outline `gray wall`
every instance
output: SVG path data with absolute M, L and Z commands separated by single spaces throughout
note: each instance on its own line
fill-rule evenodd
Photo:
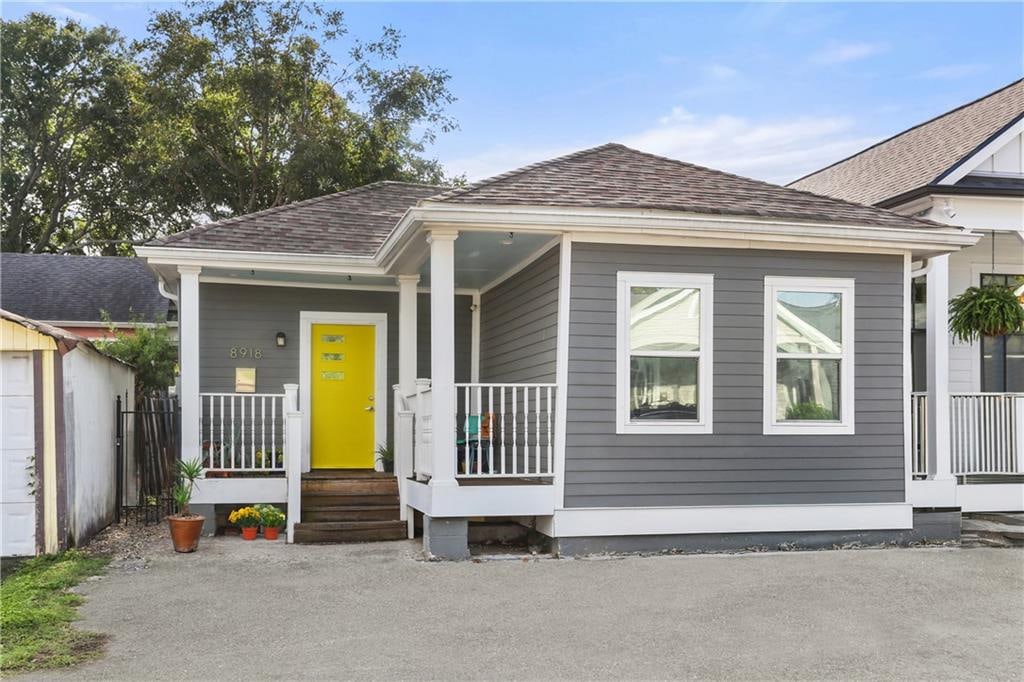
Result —
M 481 382 L 510 383 L 554 382 L 556 357 L 559 259 L 559 248 L 555 247 L 515 275 L 481 296 L 481 329 L 480 378 Z
M 235 367 L 256 367 L 257 392 L 282 393 L 284 383 L 302 383 L 299 374 L 300 337 L 299 311 L 364 312 L 382 312 L 388 314 L 388 429 L 390 437 L 392 416 L 390 387 L 398 381 L 398 292 L 299 288 L 203 283 L 200 288 L 200 392 L 233 392 Z M 456 381 L 468 381 L 470 377 L 471 296 L 456 296 Z M 420 293 L 418 303 L 418 377 L 430 377 L 430 324 L 429 295 Z M 244 358 L 232 359 L 228 352 L 234 345 L 262 349 L 263 357 L 258 360 Z M 275 336 L 281 330 L 288 336 L 286 348 L 275 347 Z
M 898 256 L 574 244 L 572 256 L 565 507 L 785 504 L 867 502 L 900 502 L 904 500 L 902 288 L 903 260 Z M 615 380 L 616 274 L 620 270 L 714 273 L 714 433 L 705 435 L 615 435 Z M 846 277 L 856 279 L 855 338 L 856 435 L 842 436 L 762 436 L 763 338 L 763 282 L 765 275 Z

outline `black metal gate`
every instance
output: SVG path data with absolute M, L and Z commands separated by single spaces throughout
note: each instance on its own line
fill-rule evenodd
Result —
M 177 476 L 177 463 L 180 458 L 180 410 L 177 398 L 166 394 L 137 396 L 134 410 L 125 410 L 121 396 L 116 398 L 116 487 L 118 503 L 117 522 L 159 523 L 166 515 L 175 512 L 172 492 Z

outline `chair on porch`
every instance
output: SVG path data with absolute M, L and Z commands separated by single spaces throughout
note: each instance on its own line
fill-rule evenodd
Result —
M 465 433 L 456 441 L 458 453 L 459 473 L 468 474 L 477 470 L 477 458 L 482 454 L 482 444 L 490 440 L 494 414 L 489 412 L 482 415 L 469 415 L 464 419 Z M 482 473 L 489 473 L 489 466 L 487 462 L 481 462 L 480 466 Z

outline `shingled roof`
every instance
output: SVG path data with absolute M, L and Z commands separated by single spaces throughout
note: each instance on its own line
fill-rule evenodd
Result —
M 213 222 L 154 241 L 152 245 L 221 250 L 292 253 L 338 254 L 358 256 L 373 256 L 405 212 L 419 200 L 437 194 L 441 186 L 383 181 L 345 191 Z
M 529 166 L 433 197 L 430 201 L 481 205 L 548 206 L 589 208 L 658 209 L 700 214 L 777 218 L 801 221 L 908 228 L 928 227 L 927 223 L 890 212 L 751 179 L 643 152 L 613 142 Z
M 1024 78 L 983 97 L 896 135 L 848 158 L 790 183 L 790 187 L 866 204 L 879 204 L 935 183 L 993 138 L 1024 116 Z
M 106 311 L 114 322 L 132 322 L 138 320 L 149 322 L 166 320 L 169 302 L 159 292 L 156 279 L 143 260 L 135 258 L 40 254 L 0 253 L 0 308 L 30 319 L 61 322 L 96 322 L 101 320 L 101 311 Z

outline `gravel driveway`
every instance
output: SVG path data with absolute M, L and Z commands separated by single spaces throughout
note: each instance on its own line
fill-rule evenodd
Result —
M 105 577 L 79 587 L 87 596 L 82 627 L 112 634 L 106 658 L 76 669 L 38 676 L 44 678 L 112 679 L 477 678 L 499 679 L 602 678 L 826 679 L 1021 679 L 1024 663 L 1024 551 L 1011 549 L 887 549 L 761 554 L 431 563 L 417 560 L 418 544 L 410 542 L 323 546 L 297 546 L 232 538 L 203 539 L 198 554 L 175 556 L 162 543 L 145 568 L 116 564 Z

